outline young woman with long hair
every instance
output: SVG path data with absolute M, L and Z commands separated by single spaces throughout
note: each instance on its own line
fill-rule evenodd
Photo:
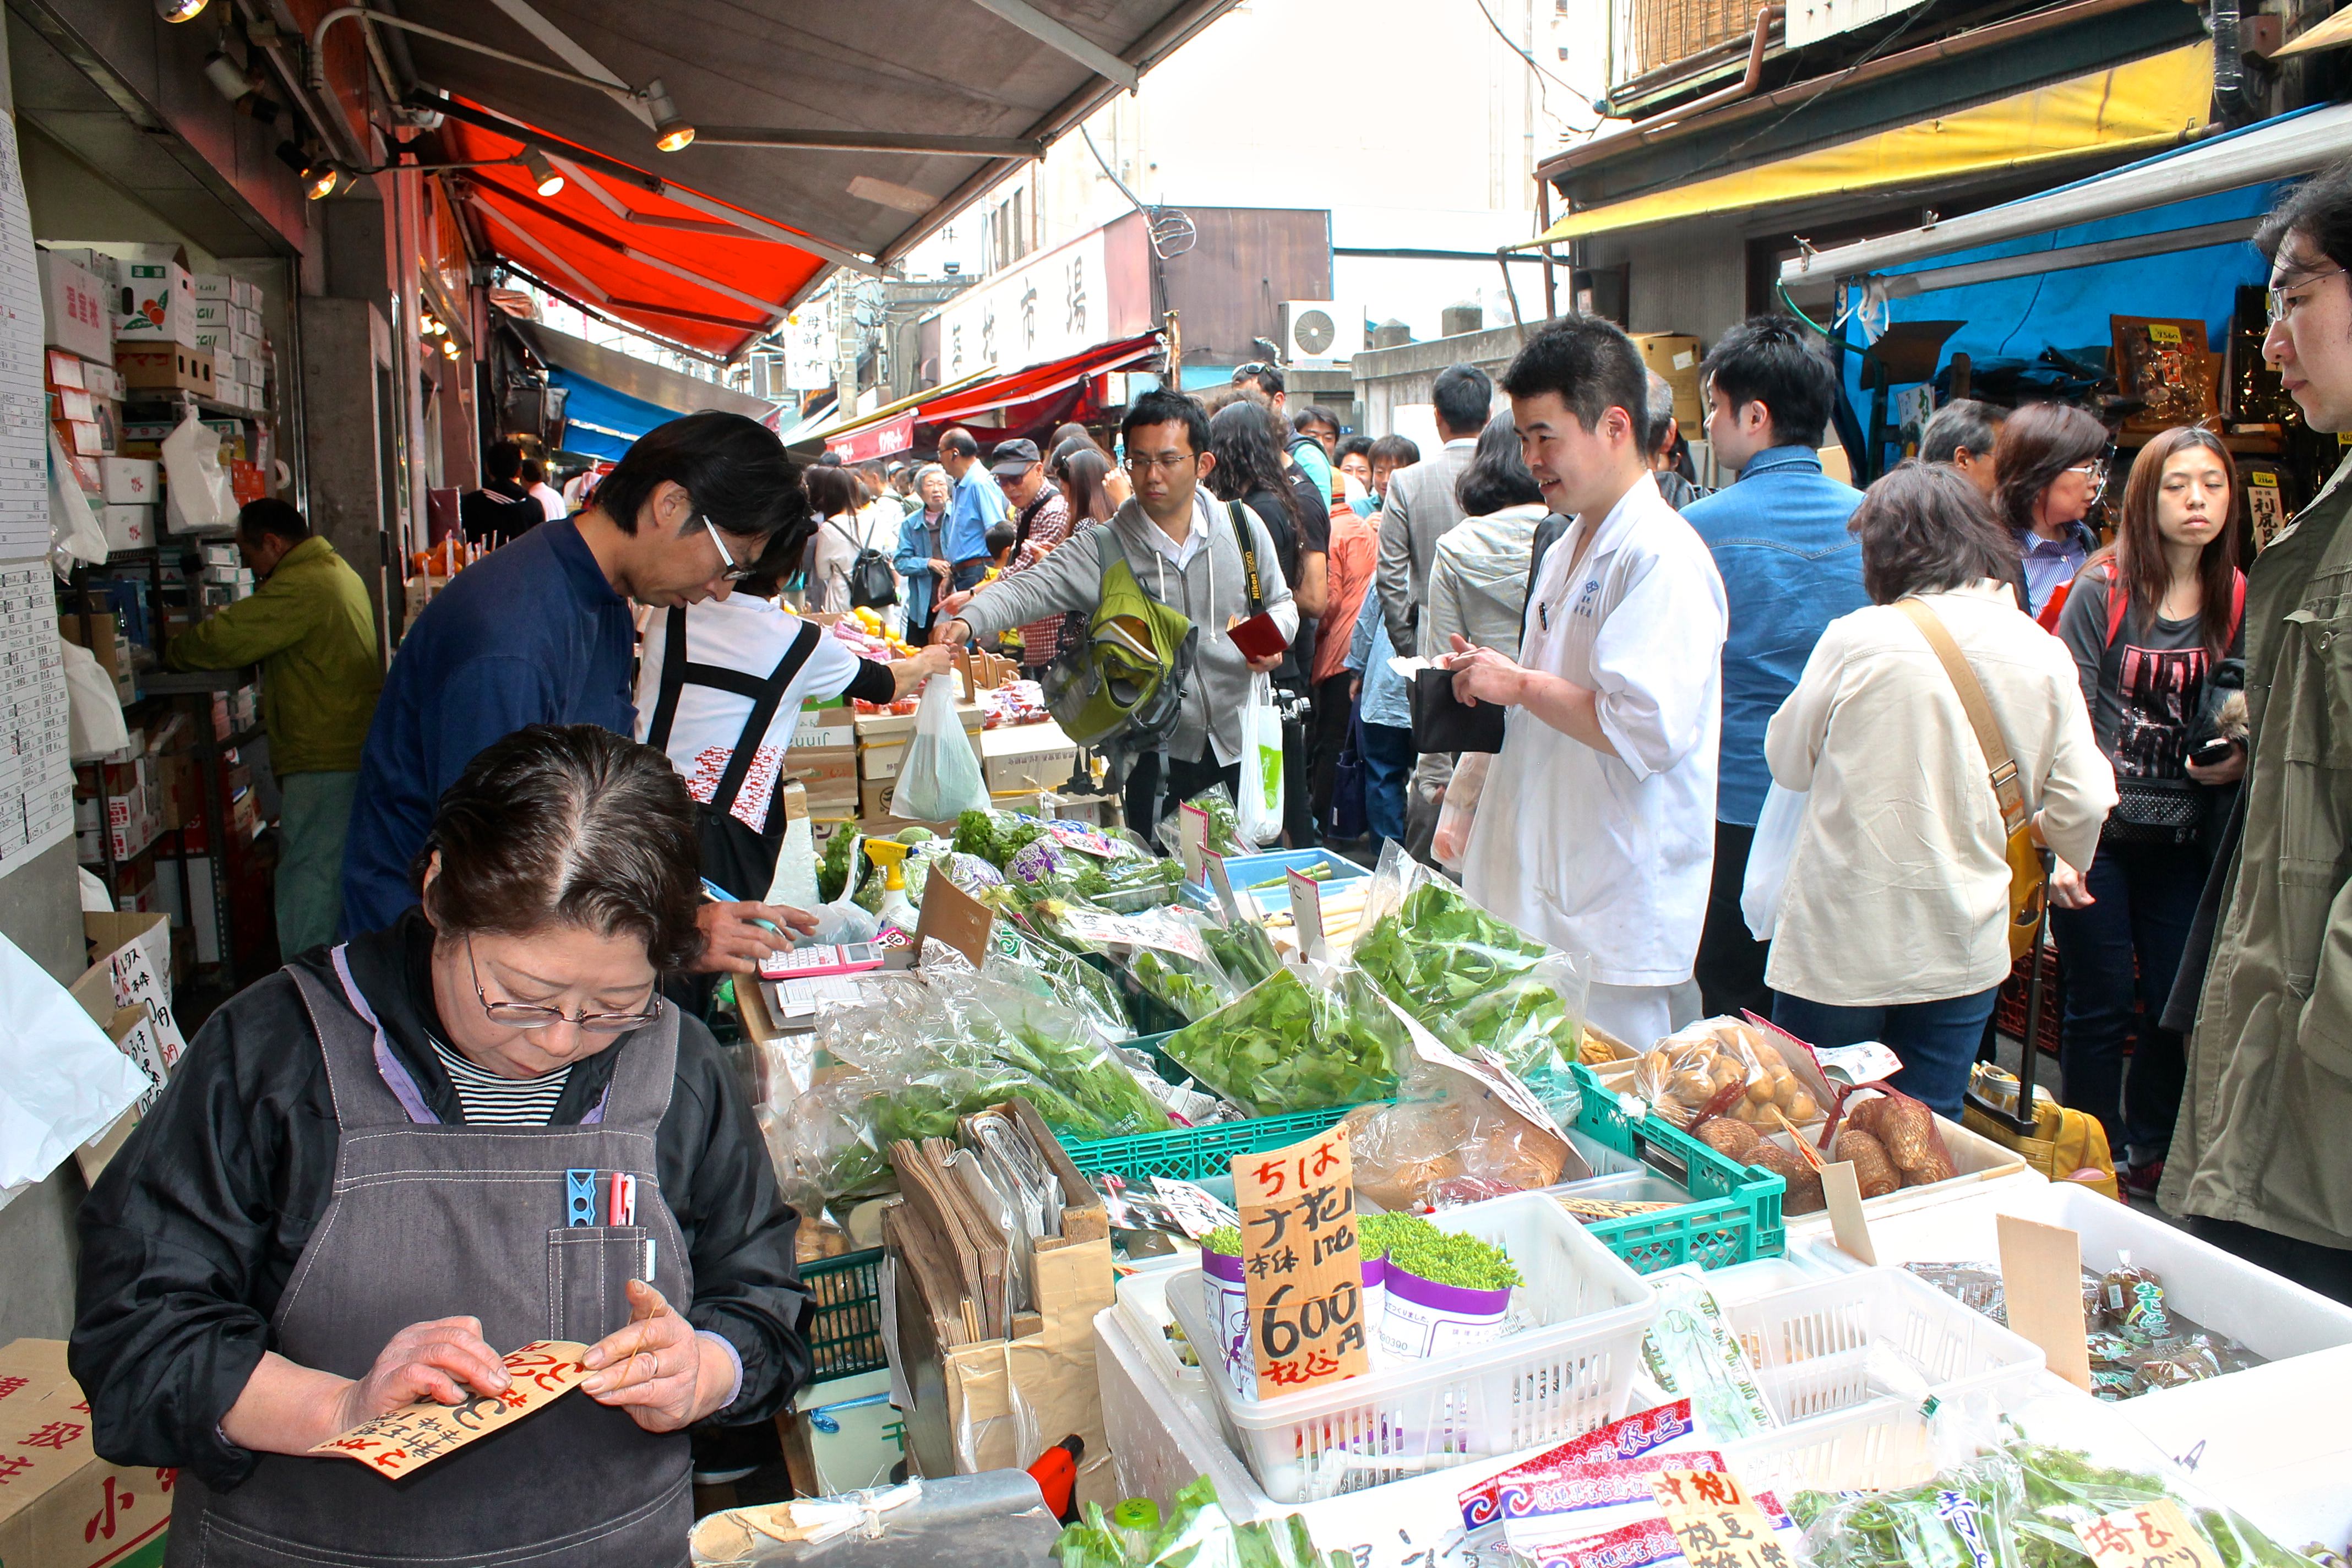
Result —
M 1107 480 L 1115 468 L 1111 459 L 1097 447 L 1090 446 L 1069 452 L 1059 465 L 1070 510 L 1072 531 L 1091 523 L 1108 522 L 1118 504 L 1109 494 Z
M 2053 922 L 2066 981 L 2062 1061 L 2065 1103 L 2097 1116 L 2134 1191 L 2154 1191 L 2181 1102 L 2185 1064 L 2181 1037 L 2159 1026 L 2211 858 L 2203 827 L 2216 819 L 2210 789 L 2235 783 L 2246 765 L 2242 743 L 2200 763 L 2191 752 L 2208 683 L 2221 661 L 2239 651 L 2242 578 L 2236 569 L 2235 466 L 2220 437 L 2200 426 L 2164 431 L 2142 449 L 2128 476 L 2116 542 L 2085 561 L 2060 613 L 2056 632 L 2074 656 L 2100 748 L 2113 763 L 2119 800 L 2102 830 L 2096 858 L 2085 873 L 2061 861 L 2052 880 Z M 2146 1009 L 2126 1074 L 2124 1054 L 2137 997 Z

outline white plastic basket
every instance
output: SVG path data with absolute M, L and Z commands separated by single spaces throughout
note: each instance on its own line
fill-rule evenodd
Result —
M 1501 1456 L 1588 1431 L 1622 1414 L 1639 1363 L 1640 1341 L 1658 1310 L 1650 1287 L 1547 1196 L 1521 1193 L 1437 1215 L 1432 1223 L 1500 1245 L 1528 1282 L 1515 1292 L 1514 1310 L 1532 1316 L 1536 1326 L 1472 1351 L 1388 1368 L 1309 1391 L 1260 1401 L 1241 1397 L 1222 1374 L 1202 1380 L 1229 1440 L 1271 1498 L 1296 1504 Z M 1198 1269 L 1171 1277 L 1167 1300 L 1179 1325 L 1196 1347 L 1217 1342 L 1205 1322 Z

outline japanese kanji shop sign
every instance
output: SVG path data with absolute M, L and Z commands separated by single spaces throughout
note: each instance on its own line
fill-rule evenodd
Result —
M 1790 1557 L 1775 1538 L 1774 1528 L 1736 1477 L 1721 1471 L 1666 1468 L 1655 1482 L 1655 1495 L 1686 1562 L 1694 1568 L 1790 1568 Z
M 1353 1205 L 1352 1168 L 1347 1126 L 1336 1126 L 1287 1148 L 1236 1156 L 1230 1162 L 1241 1226 L 1243 1260 L 1259 1397 L 1269 1398 L 1362 1373 L 1369 1369 L 1361 1271 Z
M 501 1358 L 513 1382 L 501 1394 L 478 1396 L 453 1406 L 428 1398 L 400 1407 L 315 1447 L 312 1454 L 352 1458 L 391 1479 L 400 1477 L 522 1418 L 569 1392 L 588 1375 L 583 1361 L 588 1346 L 572 1342 L 533 1342 Z
M 2201 1531 L 2189 1521 L 2178 1503 L 2163 1500 L 2109 1513 L 2078 1529 L 2079 1537 L 2098 1568 L 2223 1568 L 2220 1558 Z

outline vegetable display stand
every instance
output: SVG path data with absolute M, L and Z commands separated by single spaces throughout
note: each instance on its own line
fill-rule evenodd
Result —
M 806 1335 L 813 1363 L 812 1382 L 825 1382 L 878 1369 L 887 1364 L 883 1344 L 880 1269 L 885 1249 L 876 1247 L 811 1261 L 800 1265 L 803 1290 L 816 1303 Z
M 1528 1282 L 1515 1292 L 1514 1310 L 1533 1319 L 1533 1326 L 1485 1345 L 1423 1361 L 1396 1362 L 1364 1375 L 1269 1399 L 1244 1399 L 1219 1376 L 1203 1380 L 1223 1428 L 1265 1492 L 1278 1502 L 1300 1502 L 1489 1459 L 1591 1430 L 1623 1413 L 1632 1391 L 1641 1339 L 1657 1314 L 1657 1300 L 1641 1278 L 1543 1194 L 1517 1194 L 1434 1215 L 1431 1222 L 1442 1229 L 1472 1235 L 1503 1248 Z M 1202 1273 L 1196 1268 L 1179 1271 L 1167 1282 L 1168 1302 L 1180 1327 L 1195 1348 L 1217 1342 L 1205 1321 Z
M 1630 1118 L 1582 1064 L 1570 1064 L 1581 1105 L 1573 1129 L 1618 1155 L 1671 1176 L 1693 1194 L 1690 1203 L 1623 1218 L 1591 1222 L 1584 1228 L 1641 1274 L 1691 1262 L 1710 1268 L 1781 1255 L 1784 1179 L 1759 1168 L 1742 1166 L 1654 1114 Z M 1339 1121 L 1345 1110 L 1333 1109 L 1066 1145 L 1074 1164 L 1088 1173 L 1108 1173 L 1146 1185 L 1154 1175 L 1195 1182 L 1226 1175 L 1230 1158 L 1292 1143 Z M 1157 1038 L 1134 1041 L 1159 1055 Z
M 1881 1268 L 1800 1286 L 1724 1307 L 1724 1325 L 1748 1352 L 1765 1399 L 1784 1426 L 1752 1441 L 1810 1486 L 1832 1489 L 1912 1485 L 1936 1468 L 1921 1405 L 1950 1405 L 1975 1397 L 1988 1413 L 2031 1395 L 2042 1384 L 2046 1357 L 2032 1343 L 1900 1268 Z
M 2037 1189 L 2050 1184 L 2018 1152 L 1942 1117 L 1935 1118 L 1935 1127 L 1950 1155 L 1956 1173 L 1949 1180 L 1909 1186 L 1863 1202 L 1863 1213 L 1874 1226 L 1891 1216 L 1936 1207 L 1978 1191 L 2012 1186 Z M 1832 1225 L 1825 1210 L 1791 1219 L 1788 1228 L 1800 1239 L 1828 1236 Z M 1772 1135 L 1785 1148 L 1792 1142 L 1785 1132 Z

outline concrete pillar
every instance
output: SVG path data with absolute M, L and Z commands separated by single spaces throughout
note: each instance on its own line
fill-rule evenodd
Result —
M 367 584 L 376 620 L 379 651 L 387 662 L 405 610 L 398 536 L 386 523 L 399 515 L 396 473 L 398 461 L 390 326 L 375 302 L 353 299 L 304 299 L 300 303 L 304 436 L 313 530 L 326 538 Z

